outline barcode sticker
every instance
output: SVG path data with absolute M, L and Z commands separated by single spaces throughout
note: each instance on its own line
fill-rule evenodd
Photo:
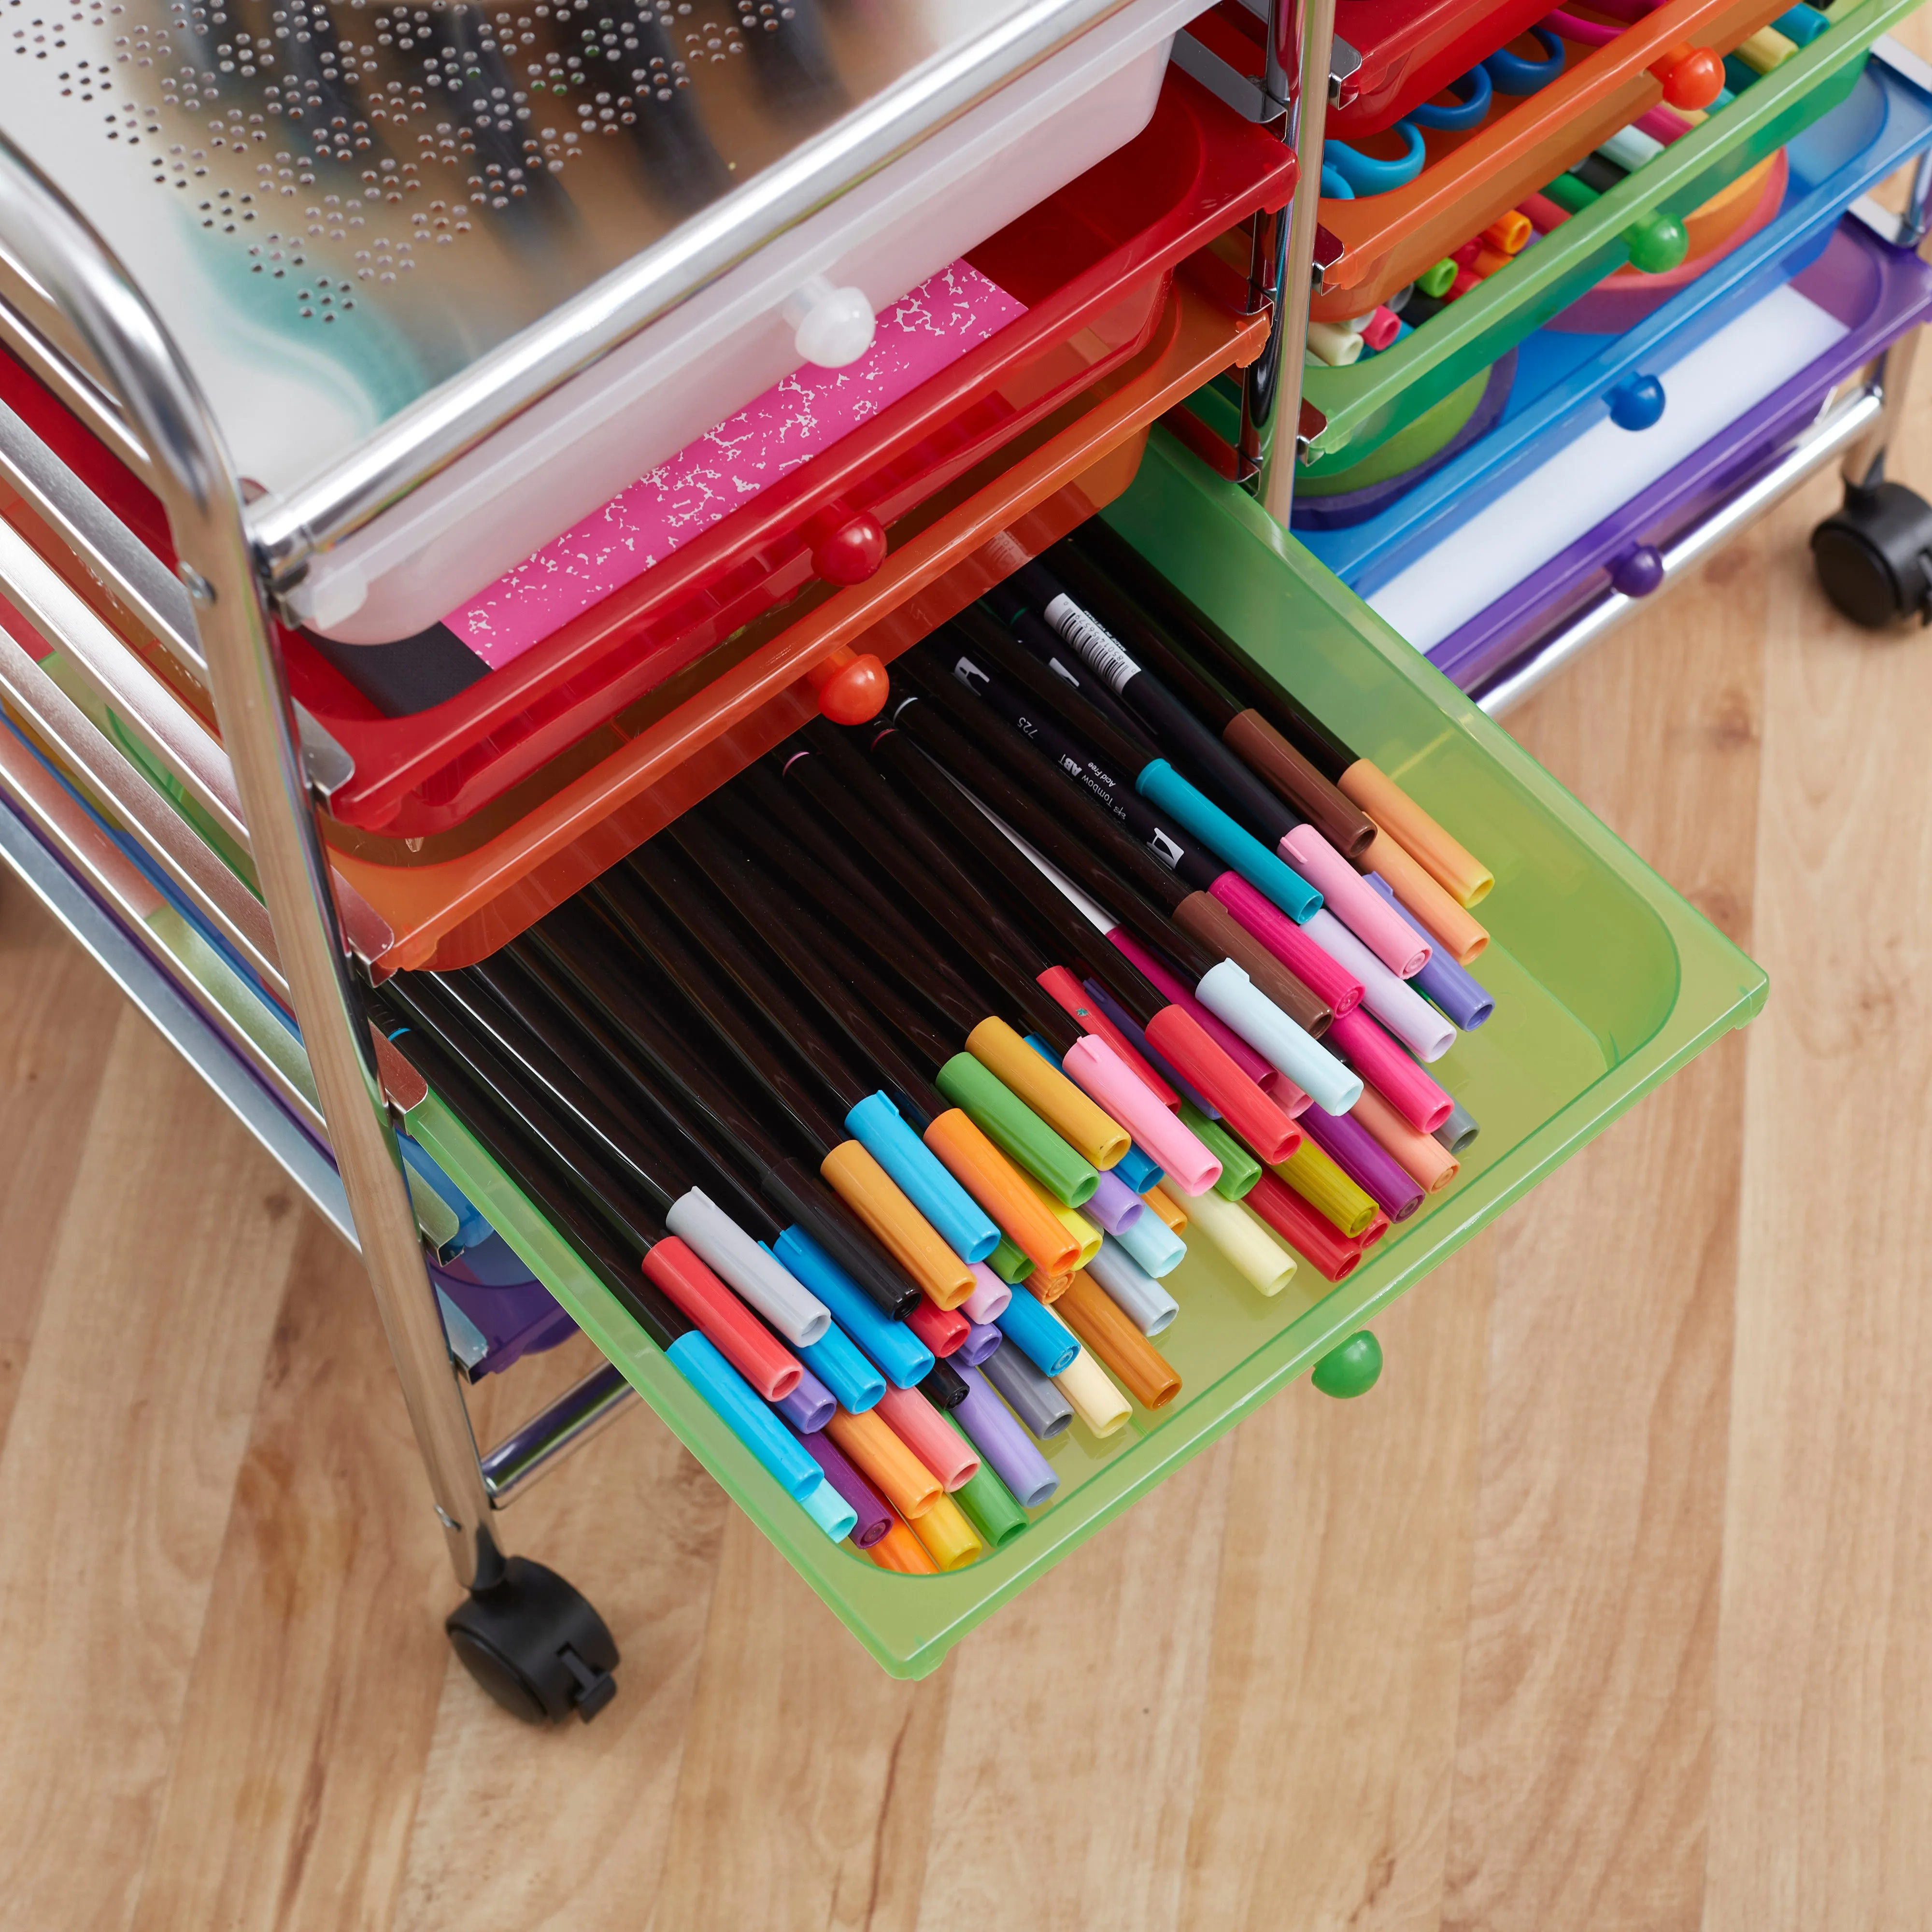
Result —
M 1094 672 L 1118 696 L 1140 668 L 1110 632 L 1062 593 L 1047 605 L 1043 614 L 1048 622 L 1071 646 Z

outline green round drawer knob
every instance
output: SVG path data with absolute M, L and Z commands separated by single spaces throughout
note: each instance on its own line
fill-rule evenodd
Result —
M 1349 1399 L 1366 1394 L 1378 1382 L 1384 1360 L 1380 1343 L 1371 1332 L 1362 1330 L 1349 1337 L 1316 1362 L 1310 1376 L 1315 1387 L 1324 1394 L 1336 1399 Z
M 1688 234 L 1680 220 L 1664 212 L 1653 212 L 1624 230 L 1623 237 L 1633 266 L 1642 272 L 1652 274 L 1664 273 L 1681 265 L 1688 252 Z

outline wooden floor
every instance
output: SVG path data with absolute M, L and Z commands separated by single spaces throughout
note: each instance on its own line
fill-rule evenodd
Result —
M 508 1531 L 589 1592 L 626 1645 L 620 1696 L 593 1726 L 533 1735 L 498 1714 L 449 1658 L 438 1626 L 454 1591 L 369 1297 L 353 1263 L 199 1083 L 14 884 L 0 885 L 0 1924 L 12 1932 L 384 1928 L 421 1932 L 922 1927 L 928 1932 L 1457 1928 L 1457 1932 L 1883 1932 L 1932 1924 L 1932 1282 L 1919 1216 L 1932 1172 L 1932 1033 L 1906 983 L 1932 963 L 1932 640 L 1854 634 L 1812 589 L 1803 539 L 1834 494 L 1821 481 L 1511 720 L 1528 748 L 1769 969 L 1769 1008 L 1607 1134 L 1378 1323 L 1389 1367 L 1370 1398 L 1337 1405 L 1299 1384 L 1092 1541 L 916 1687 L 884 1678 L 651 1418 L 634 1414 L 517 1508 Z M 1932 416 L 1921 410 L 1896 471 L 1932 490 Z

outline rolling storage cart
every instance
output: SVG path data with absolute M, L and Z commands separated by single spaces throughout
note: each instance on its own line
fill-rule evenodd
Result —
M 0 854 L 224 1097 L 367 1264 L 464 1598 L 448 1628 L 467 1666 L 500 1702 L 530 1718 L 593 1714 L 615 1690 L 614 1636 L 562 1578 L 503 1549 L 500 1508 L 642 1396 L 889 1671 L 923 1675 L 965 1631 L 1285 1382 L 1337 1354 L 1366 1319 L 1765 997 L 1760 973 L 1557 786 L 1284 527 L 1298 468 L 1384 406 L 1301 393 L 1312 286 L 1346 253 L 1316 217 L 1325 106 L 1355 98 L 1332 5 L 1001 0 L 962 16 L 914 0 L 866 11 L 796 6 L 637 6 L 617 45 L 587 38 L 569 60 L 507 13 L 394 16 L 364 46 L 311 7 L 298 46 L 182 27 L 167 8 L 49 15 L 15 33 L 0 171 Z M 1076 526 L 1097 515 L 1238 644 L 1256 679 L 1292 690 L 1450 830 L 1477 827 L 1497 880 L 1484 971 L 1498 1011 L 1444 1076 L 1484 1128 L 1440 1205 L 1390 1231 L 1337 1285 L 1305 1274 L 1264 1301 L 1204 1246 L 1183 1264 L 1189 1316 L 1167 1343 L 1185 1395 L 1102 1439 L 1075 1428 L 1046 1444 L 1059 1494 L 996 1550 L 944 1576 L 895 1575 L 818 1532 L 429 1082 L 369 1024 L 368 996 L 391 975 L 487 958 L 814 715 L 862 720 L 892 659 Z M 629 483 L 800 366 L 842 367 L 860 335 L 963 263 L 1025 311 L 521 657 L 422 704 L 372 698 L 351 656 L 416 639 Z M 1834 262 L 1837 214 L 1879 164 L 1917 151 L 1905 124 L 1792 169 L 1798 224 L 1724 269 L 1738 302 L 1822 237 L 1810 274 Z M 554 1341 L 568 1317 L 607 1360 L 501 1443 L 478 1448 L 463 1388 Z M 1688 196 L 1796 103 L 1774 75 L 1741 132 L 1719 130 L 1670 177 Z M 1844 340 L 1869 357 L 1920 296 L 1873 260 Z M 1547 393 L 1595 400 L 1644 368 L 1600 350 L 1552 376 Z M 1825 85 L 1900 9 L 1868 0 L 1808 72 Z M 1552 267 L 1606 266 L 1634 209 L 1610 208 Z M 1645 532 L 1704 502 L 1693 479 L 1642 514 Z M 730 89 L 774 88 L 788 113 L 733 114 Z M 436 75 L 452 107 L 401 85 L 404 56 Z M 642 61 L 613 102 L 595 64 Z M 1474 314 L 1431 357 L 1476 340 Z M 1723 10 L 1671 0 L 1671 22 Z

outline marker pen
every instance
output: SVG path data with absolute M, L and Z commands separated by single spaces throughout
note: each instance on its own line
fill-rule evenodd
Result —
M 975 1370 L 962 1372 L 968 1390 L 965 1399 L 952 1414 L 954 1420 L 1024 1509 L 1038 1508 L 1050 1500 L 1059 1486 L 1059 1478 L 1000 1399 L 988 1376 Z M 1061 1417 L 1056 1426 L 1047 1414 L 1041 1415 L 1048 1426 L 1033 1432 L 1036 1436 L 1057 1434 L 1071 1419 L 1070 1407 L 1057 1402 L 1052 1413 Z
M 1361 1260 L 1361 1247 L 1340 1232 L 1301 1196 L 1270 1173 L 1264 1175 L 1244 1204 L 1330 1282 L 1338 1282 L 1353 1272 Z
M 1052 1379 L 1054 1384 L 1072 1405 L 1077 1416 L 1095 1436 L 1103 1439 L 1115 1433 L 1129 1420 L 1131 1412 L 1127 1400 L 1090 1353 L 1083 1348 L 1066 1370 Z
M 1042 1507 L 1058 1490 L 1058 1478 L 995 1394 L 982 1382 L 969 1391 L 967 1402 L 947 1417 L 950 1424 L 970 1440 L 983 1459 L 981 1474 L 959 1492 L 957 1500 L 983 1538 L 997 1550 L 1026 1525 L 1025 1510 Z M 983 1486 L 989 1480 L 998 1486 L 1000 1502 L 996 1505 Z
M 1180 1391 L 1183 1379 L 1121 1307 L 1084 1272 L 1077 1274 L 1059 1306 L 1081 1342 L 1146 1410 L 1159 1411 L 1172 1401 Z
M 1432 1136 L 1421 1133 L 1402 1119 L 1372 1087 L 1366 1085 L 1352 1116 L 1426 1193 L 1438 1192 L 1454 1179 L 1460 1166 L 1456 1159 Z
M 1198 1245 L 1203 1240 L 1216 1250 L 1260 1294 L 1270 1298 L 1282 1292 L 1295 1273 L 1295 1259 L 1250 1209 L 1264 1174 L 1242 1202 L 1229 1202 L 1212 1191 L 1190 1199 L 1190 1231 Z
M 1365 1233 L 1378 1212 L 1376 1202 L 1342 1170 L 1312 1138 L 1286 1162 L 1271 1170 L 1334 1226 L 1342 1237 L 1352 1240 Z
M 1233 957 L 1304 1028 L 1318 1035 L 1330 1017 L 1328 1006 L 1271 952 L 1234 921 L 1210 891 L 1220 878 L 1238 877 L 1222 868 L 1203 890 L 1181 879 L 1083 790 L 1048 776 L 1049 760 L 998 717 L 996 709 L 963 679 L 927 676 L 915 655 L 907 675 L 915 693 L 937 704 L 982 761 L 962 770 L 962 746 L 939 734 L 916 708 L 903 706 L 894 715 L 950 770 L 1084 887 L 1120 904 L 1126 928 L 1144 943 L 1160 947 L 1196 978 L 1221 957 Z M 1040 797 L 1042 779 L 1052 788 L 1052 805 Z
M 824 1479 L 817 1465 L 713 1343 L 676 1306 L 660 1284 L 646 1277 L 626 1246 L 589 1214 L 569 1186 L 556 1177 L 514 1128 L 484 1099 L 454 1056 L 418 1029 L 412 1042 L 421 1070 L 449 1110 L 494 1160 L 518 1176 L 518 1184 L 578 1255 L 710 1406 L 794 1498 L 802 1504 Z M 708 1272 L 680 1241 L 661 1241 L 652 1252 L 669 1250 L 659 1264 L 665 1275 L 695 1281 Z
M 1051 1380 L 1042 1374 L 1021 1350 L 1004 1346 L 983 1364 L 979 1372 L 997 1390 L 1032 1435 L 1038 1440 L 1048 1440 L 1064 1432 L 1073 1420 L 1073 1407 Z
M 1493 1013 L 1494 1001 L 1484 987 L 1445 949 L 1437 942 L 1430 958 L 1411 983 L 1436 1005 L 1456 1028 L 1468 1031 L 1482 1025 Z M 1388 884 L 1377 874 L 1367 874 L 1369 884 L 1424 938 L 1434 943 L 1434 936 L 1397 898 Z
M 1449 1151 L 1460 1158 L 1480 1132 L 1479 1124 L 1460 1102 L 1453 1102 L 1450 1114 L 1440 1126 L 1431 1130 L 1432 1136 Z
M 785 1150 L 716 1076 L 677 1027 L 612 964 L 603 932 L 581 908 L 564 908 L 576 916 L 559 922 L 556 913 L 507 946 L 488 965 L 502 959 L 520 968 L 598 1040 L 636 1086 L 697 1139 L 722 1144 L 780 1215 L 811 1233 L 888 1315 L 896 1316 L 916 1304 L 920 1288 L 852 1208 Z
M 1156 1280 L 1147 1274 L 1117 1241 L 1106 1241 L 1086 1272 L 1116 1301 L 1144 1335 L 1152 1337 L 1164 1331 L 1178 1316 L 1179 1305 Z
M 736 1029 L 714 1026 L 708 1016 L 727 998 L 723 986 L 711 982 L 702 988 L 706 1006 L 689 1006 L 674 981 L 660 976 L 653 962 L 594 910 L 592 903 L 580 899 L 559 909 L 532 931 L 533 937 L 610 1012 L 622 1005 L 626 1033 L 653 1052 L 668 1070 L 676 1066 L 680 1083 L 696 1100 L 716 1113 L 730 1104 L 722 1081 L 695 1048 L 694 1040 L 707 1037 L 724 1046 L 751 1076 L 764 1095 L 782 1110 L 790 1130 L 809 1150 L 822 1176 L 916 1283 L 944 1306 L 971 1292 L 968 1269 L 861 1143 L 843 1136 L 838 1119 L 818 1102 L 800 1076 L 771 1058 L 738 1052 Z M 675 1018 L 682 1006 L 696 1024 L 680 1028 Z
M 941 1574 L 960 1568 L 977 1559 L 982 1548 L 970 1521 L 950 1496 L 943 1494 L 932 1508 L 911 1521 L 910 1526 Z
M 953 1498 L 982 1542 L 997 1552 L 1027 1527 L 1028 1517 L 1008 1489 L 990 1468 L 983 1466 L 972 1480 Z M 957 1426 L 949 1415 L 948 1426 Z
M 818 1342 L 830 1326 L 830 1312 L 676 1169 L 663 1167 L 633 1140 L 621 1173 L 560 1109 L 444 997 L 428 975 L 396 975 L 406 983 L 385 986 L 386 1003 L 400 1009 L 412 1024 L 398 1038 L 412 1043 L 416 1058 L 431 1052 L 446 1070 L 454 1061 L 483 1102 L 517 1124 L 515 1131 L 581 1198 L 588 1210 L 637 1253 L 645 1270 L 766 1400 L 780 1400 L 800 1381 L 800 1365 L 752 1316 L 753 1308 L 791 1346 Z M 665 1257 L 655 1263 L 650 1257 L 668 1234 L 676 1240 Z M 680 1257 L 688 1247 L 699 1266 L 686 1268 Z
M 641 875 L 620 868 L 596 888 L 601 906 L 634 943 L 646 950 L 745 1060 L 761 1065 L 773 1058 L 758 1032 L 706 983 L 721 969 L 754 1010 L 794 1048 L 803 1067 L 817 1077 L 842 1114 L 846 1129 L 868 1149 L 955 1252 L 968 1262 L 986 1258 L 997 1245 L 999 1231 L 920 1141 L 916 1132 L 945 1110 L 942 1102 L 910 1066 L 879 1070 L 895 1078 L 896 1096 L 871 1088 L 855 1073 L 830 1038 L 776 973 L 767 969 L 745 929 L 734 927 L 709 900 L 680 852 L 656 840 L 645 849 L 663 896 L 644 884 Z
M 877 1567 L 896 1574 L 913 1575 L 937 1575 L 938 1568 L 908 1524 L 895 1515 L 885 1534 L 866 1551 Z
M 980 1467 L 980 1458 L 962 1438 L 946 1428 L 940 1414 L 919 1390 L 889 1390 L 877 1412 L 950 1493 L 964 1486 Z
M 1088 555 L 1162 627 L 1166 641 L 1189 662 L 1222 682 L 1233 700 L 1249 707 L 1387 837 L 1400 842 L 1466 909 L 1478 903 L 1493 885 L 1493 876 L 1397 785 L 1291 697 L 1256 671 L 1233 640 L 1106 524 L 1097 518 L 1080 527 L 1067 545 Z M 1358 844 L 1348 849 L 1352 860 L 1372 862 L 1372 855 Z M 1322 824 L 1314 812 L 1298 806 L 1313 823 Z M 1428 923 L 1426 911 L 1415 907 L 1418 916 Z

